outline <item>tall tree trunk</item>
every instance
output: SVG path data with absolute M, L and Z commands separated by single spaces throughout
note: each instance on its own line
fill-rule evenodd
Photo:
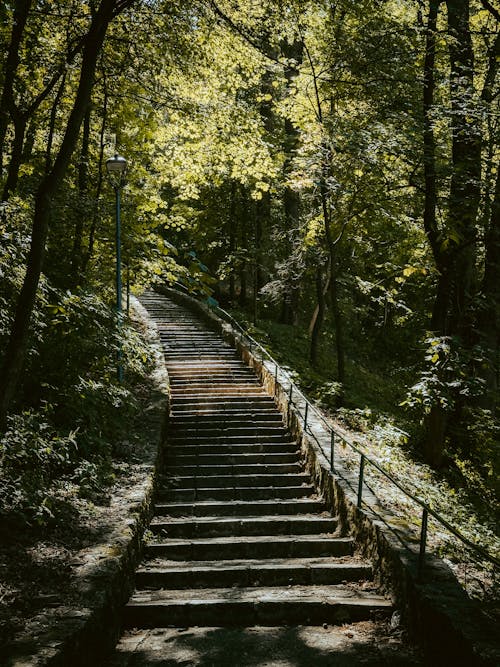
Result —
M 334 317 L 335 337 L 337 364 L 337 379 L 340 384 L 345 384 L 345 350 L 344 337 L 343 314 L 340 307 L 338 292 L 338 284 L 335 273 L 333 273 L 330 282 L 330 294 L 333 317 Z M 331 271 L 335 272 L 335 266 Z
M 469 0 L 447 0 L 448 16 L 448 30 L 451 37 L 449 49 L 450 57 L 450 81 L 451 107 L 453 122 L 452 145 L 452 170 L 448 214 L 448 225 L 458 236 L 459 240 L 454 251 L 454 287 L 450 315 L 452 332 L 460 335 L 464 343 L 471 343 L 471 329 L 470 306 L 476 282 L 476 220 L 480 198 L 481 168 L 481 136 L 477 109 L 474 105 L 474 56 L 469 24 Z
M 319 315 L 319 299 L 317 299 L 317 303 L 313 312 L 311 316 L 310 322 L 308 328 L 309 335 L 312 335 L 315 325 L 317 319 Z M 331 273 L 329 268 L 330 264 L 328 264 L 326 279 L 323 288 L 323 302 L 329 290 L 330 285 Z
M 16 108 L 12 113 L 14 125 L 14 140 L 12 146 L 7 176 L 2 195 L 3 200 L 7 201 L 10 195 L 14 193 L 16 189 L 18 180 L 19 172 L 23 159 L 23 151 L 27 120 L 26 116 Z
M 472 323 L 471 302 L 475 285 L 476 249 L 476 220 L 480 196 L 481 162 L 481 141 L 477 111 L 474 107 L 474 56 L 469 24 L 469 0 L 446 0 L 448 19 L 450 74 L 450 88 L 452 131 L 452 170 L 448 205 L 447 228 L 451 230 L 446 251 L 441 251 L 442 241 L 428 216 L 425 221 L 427 232 L 440 274 L 437 293 L 433 311 L 432 325 L 437 335 L 448 335 L 459 336 L 464 346 L 472 343 Z M 424 444 L 424 456 L 430 464 L 437 467 L 442 464 L 447 431 L 449 414 L 441 405 L 434 405 L 426 419 L 426 432 Z M 428 114 L 432 100 L 433 83 L 429 69 L 425 72 L 424 87 L 424 112 L 428 122 Z M 428 135 L 424 135 L 424 152 L 427 161 L 426 176 L 431 177 L 430 169 L 431 147 Z M 431 2 L 429 17 L 429 28 L 438 9 Z M 426 67 L 434 64 L 426 53 Z M 428 30 L 427 40 L 432 39 L 433 30 Z M 427 125 L 425 131 L 430 132 Z
M 283 299 L 280 321 L 285 324 L 296 324 L 298 320 L 298 312 L 300 285 L 295 269 L 292 257 L 285 282 L 285 291 Z M 285 39 L 281 42 L 281 53 L 286 59 L 286 64 L 284 68 L 284 73 L 288 88 L 292 86 L 299 73 L 298 67 L 303 61 L 304 42 L 295 38 L 292 43 Z M 298 147 L 300 131 L 288 117 L 284 119 L 284 148 L 285 158 L 283 168 L 285 184 L 291 173 L 293 168 L 293 159 Z M 300 194 L 286 183 L 283 195 L 283 203 L 286 229 L 289 233 L 298 228 L 300 215 Z M 290 255 L 293 250 L 292 244 L 288 242 Z
M 32 2 L 32 0 L 18 0 L 15 4 L 11 37 L 3 71 L 4 71 L 4 81 L 0 103 L 0 174 L 2 173 L 4 161 L 5 145 L 6 134 L 10 119 L 10 112 L 14 97 L 14 82 L 15 76 L 20 60 L 20 49 L 24 31 Z
M 317 367 L 318 361 L 319 340 L 324 319 L 325 303 L 325 292 L 323 282 L 323 271 L 319 265 L 316 270 L 315 281 L 317 305 L 317 312 L 311 332 L 309 358 L 312 365 Z
M 97 60 L 110 22 L 118 7 L 125 9 L 126 3 L 115 0 L 101 0 L 99 7 L 95 13 L 89 28 L 83 51 L 79 84 L 62 143 L 52 169 L 43 179 L 36 193 L 35 200 L 31 242 L 26 273 L 19 297 L 0 374 L 0 428 L 4 428 L 9 407 L 14 397 L 21 375 L 29 336 L 30 324 L 42 268 L 48 231 L 52 200 L 64 177 L 77 142 L 82 121 L 90 100 Z
M 490 225 L 486 237 L 486 247 L 484 275 L 482 285 L 483 306 L 479 313 L 478 324 L 480 339 L 488 357 L 488 366 L 484 369 L 482 374 L 486 383 L 487 391 L 482 405 L 492 410 L 496 407 L 499 373 L 500 349 L 500 169 L 497 167 L 497 173 L 494 199 L 492 205 Z
M 58 108 L 63 94 L 66 82 L 66 74 L 64 74 L 53 104 L 52 106 L 49 123 L 49 128 L 46 148 L 45 163 L 45 168 L 46 172 L 50 171 L 52 164 L 52 149 Z
M 84 276 L 87 270 L 88 264 L 93 254 L 95 239 L 99 217 L 99 202 L 102 190 L 103 184 L 104 156 L 105 146 L 105 135 L 107 120 L 108 98 L 108 91 L 105 73 L 104 72 L 102 77 L 104 93 L 102 116 L 102 121 L 100 131 L 99 156 L 97 168 L 97 179 L 92 216 L 89 233 L 87 249 L 82 260 L 81 275 Z
M 89 104 L 85 113 L 83 124 L 83 128 L 81 148 L 78 169 L 78 187 L 79 205 L 76 212 L 77 217 L 75 227 L 73 244 L 71 262 L 71 282 L 73 287 L 78 285 L 81 276 L 84 223 L 88 213 L 88 174 L 89 152 L 90 133 L 91 123 L 91 105 Z

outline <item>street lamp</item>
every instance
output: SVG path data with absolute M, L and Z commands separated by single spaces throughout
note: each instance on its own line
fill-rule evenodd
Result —
M 122 314 L 122 292 L 121 269 L 121 214 L 120 205 L 121 189 L 125 184 L 125 180 L 127 169 L 127 162 L 125 158 L 115 153 L 114 157 L 110 158 L 106 161 L 106 168 L 111 184 L 115 191 L 116 213 L 116 306 L 118 325 L 120 330 Z M 118 361 L 117 373 L 119 382 L 123 381 L 123 367 L 121 361 L 122 357 L 121 340 L 119 340 Z

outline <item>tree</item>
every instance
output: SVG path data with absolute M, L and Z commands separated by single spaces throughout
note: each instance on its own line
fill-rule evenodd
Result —
M 52 200 L 63 179 L 78 139 L 79 131 L 90 99 L 97 60 L 102 47 L 109 23 L 120 13 L 132 4 L 132 0 L 102 0 L 93 16 L 87 32 L 83 49 L 79 83 L 62 142 L 52 167 L 42 180 L 35 194 L 31 243 L 24 281 L 19 297 L 7 347 L 4 354 L 0 384 L 0 425 L 4 425 L 8 409 L 19 381 L 29 334 L 29 327 L 44 259 L 45 245 L 48 233 Z

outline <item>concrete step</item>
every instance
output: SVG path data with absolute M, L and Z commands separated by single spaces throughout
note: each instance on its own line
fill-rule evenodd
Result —
M 191 369 L 184 372 L 176 371 L 169 374 L 170 382 L 172 386 L 181 388 L 187 386 L 193 382 L 204 386 L 208 383 L 213 383 L 217 385 L 229 385 L 241 382 L 247 384 L 258 384 L 258 380 L 254 374 L 249 371 L 228 368 L 222 369 L 206 371 L 202 369 L 196 370 Z
M 246 419 L 248 423 L 253 423 L 253 420 L 271 422 L 278 422 L 282 423 L 282 418 L 281 414 L 277 412 L 274 406 L 267 406 L 266 408 L 258 410 L 249 410 L 247 415 L 241 410 L 234 408 L 228 408 L 220 410 L 213 410 L 209 408 L 196 409 L 192 410 L 174 407 L 171 413 L 170 422 L 173 425 L 184 423 L 192 423 L 196 422 L 202 424 L 211 422 L 223 424 L 234 422 L 240 423 Z
M 217 624 L 230 626 L 312 624 L 338 624 L 371 619 L 375 614 L 388 615 L 392 612 L 392 603 L 381 596 L 344 586 L 292 586 L 285 588 L 217 588 L 190 590 L 163 590 L 151 592 L 141 591 L 135 594 L 126 607 L 125 624 L 128 628 L 164 627 L 168 625 L 189 626 L 200 626 Z
M 182 488 L 166 490 L 161 490 L 157 493 L 159 501 L 172 502 L 193 502 L 209 500 L 223 501 L 250 500 L 293 499 L 312 496 L 314 492 L 314 486 L 305 484 L 300 486 L 283 487 L 275 486 L 240 488 Z
M 156 503 L 155 508 L 156 516 L 187 517 L 191 516 L 198 517 L 216 515 L 220 517 L 229 516 L 253 516 L 268 515 L 272 513 L 288 515 L 304 513 L 325 513 L 325 504 L 321 499 L 298 498 L 289 500 L 283 499 L 261 500 L 251 500 L 247 501 L 237 500 L 228 502 L 220 501 L 209 501 L 166 503 Z
M 350 557 L 340 557 L 334 560 L 327 558 L 302 558 L 230 560 L 204 561 L 187 561 L 181 562 L 160 560 L 150 561 L 138 569 L 136 575 L 136 589 L 162 588 L 167 589 L 213 587 L 229 588 L 235 586 L 246 587 L 334 584 L 359 581 L 369 581 L 372 576 L 372 568 L 364 562 Z
M 263 389 L 258 383 L 246 383 L 234 383 L 226 385 L 210 383 L 204 384 L 198 383 L 184 386 L 172 385 L 171 390 L 173 400 L 179 400 L 183 398 L 199 397 L 212 399 L 213 397 L 224 398 L 227 396 L 248 396 L 255 397 L 268 396 Z
M 168 476 L 163 477 L 163 488 L 187 489 L 196 488 L 207 488 L 238 489 L 260 487 L 282 487 L 299 486 L 303 484 L 309 484 L 310 478 L 307 473 L 300 473 L 296 474 L 290 473 L 277 476 L 271 474 L 231 475 L 211 475 L 205 478 L 202 476 L 175 476 L 169 471 Z
M 245 517 L 225 517 L 181 518 L 177 519 L 158 517 L 153 519 L 150 524 L 150 529 L 153 534 L 162 538 L 198 538 L 228 536 L 237 537 L 255 535 L 299 535 L 332 534 L 338 529 L 338 522 L 335 518 L 309 515 L 267 515 L 269 516 Z
M 250 436 L 254 437 L 261 436 L 268 436 L 279 437 L 288 441 L 293 440 L 285 427 L 280 424 L 273 425 L 264 423 L 264 425 L 254 425 L 246 426 L 239 424 L 222 426 L 204 425 L 206 426 L 196 424 L 194 428 L 192 424 L 175 425 L 169 429 L 169 438 L 204 438 L 233 437 L 236 439 L 246 436 Z
M 194 455 L 198 454 L 203 455 L 212 454 L 241 455 L 247 453 L 251 454 L 266 453 L 290 454 L 298 452 L 297 444 L 293 442 L 279 443 L 262 443 L 232 444 L 231 442 L 225 443 L 218 442 L 210 445 L 188 444 L 167 445 L 166 454 L 172 453 L 174 455 Z
M 216 466 L 223 472 L 224 466 L 241 467 L 246 467 L 252 465 L 260 465 L 266 467 L 277 465 L 298 465 L 299 457 L 297 452 L 289 453 L 258 453 L 252 454 L 248 453 L 234 454 L 212 454 L 174 455 L 171 450 L 166 452 L 166 457 L 168 465 L 173 469 L 177 467 L 202 466 Z
M 167 558 L 171 560 L 205 560 L 257 558 L 267 559 L 272 558 L 288 558 L 298 557 L 303 558 L 323 556 L 335 557 L 352 555 L 354 546 L 353 539 L 347 538 L 333 537 L 327 534 L 323 535 L 276 536 L 272 535 L 239 537 L 225 537 L 189 539 L 169 539 L 157 542 L 150 542 L 146 547 L 145 553 L 147 558 Z
M 250 431 L 246 434 L 240 435 L 223 434 L 219 436 L 206 436 L 202 434 L 189 436 L 175 432 L 167 437 L 167 443 L 176 446 L 184 444 L 196 444 L 197 446 L 222 444 L 227 443 L 231 446 L 271 443 L 283 444 L 285 447 L 296 443 L 287 433 L 279 429 L 274 433 L 269 433 L 255 434 Z
M 224 476 L 257 475 L 264 473 L 268 475 L 280 476 L 282 474 L 300 474 L 303 468 L 297 460 L 292 463 L 285 463 L 269 464 L 265 465 L 261 463 L 253 464 L 233 464 L 227 461 L 227 457 L 223 457 L 224 463 L 205 464 L 196 461 L 190 465 L 172 465 L 169 466 L 169 475 L 173 477 L 196 477 L 200 478 L 214 477 L 220 475 Z
M 172 407 L 174 410 L 180 408 L 185 409 L 189 408 L 194 409 L 205 409 L 220 410 L 229 409 L 233 410 L 238 409 L 247 409 L 254 410 L 260 408 L 268 408 L 275 405 L 272 398 L 262 393 L 258 393 L 244 395 L 231 394 L 223 395 L 205 395 L 195 394 L 188 396 L 172 396 Z

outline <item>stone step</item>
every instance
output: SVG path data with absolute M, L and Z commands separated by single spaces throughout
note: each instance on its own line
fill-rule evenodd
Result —
M 166 459 L 169 466 L 176 467 L 203 466 L 216 466 L 222 470 L 224 466 L 238 466 L 261 465 L 265 467 L 273 465 L 295 465 L 299 460 L 298 452 L 288 453 L 258 453 L 252 454 L 248 453 L 236 454 L 210 454 L 174 455 L 171 450 L 166 452 Z
M 169 539 L 158 542 L 151 542 L 147 544 L 145 552 L 147 558 L 167 558 L 171 560 L 205 560 L 257 558 L 265 559 L 298 557 L 302 558 L 324 556 L 336 557 L 341 556 L 351 556 L 353 552 L 353 542 L 352 538 L 333 537 L 329 535 L 306 535 L 284 536 L 266 535 L 265 536 L 227 537 L 182 539 Z
M 159 517 L 152 520 L 150 524 L 150 529 L 153 534 L 165 538 L 184 538 L 182 539 L 228 536 L 238 537 L 256 535 L 297 535 L 332 534 L 338 529 L 338 521 L 332 517 L 328 517 L 308 515 L 270 515 L 254 517 L 224 517 L 184 518 L 174 519 L 170 517 L 167 519 Z
M 296 442 L 285 432 L 278 429 L 278 433 L 268 433 L 256 434 L 249 432 L 244 435 L 239 435 L 223 434 L 219 436 L 192 435 L 192 436 L 182 434 L 174 433 L 168 436 L 167 443 L 173 446 L 196 444 L 197 446 L 227 444 L 230 446 L 261 444 L 273 443 L 282 444 L 286 447 Z
M 253 391 L 253 395 L 251 394 L 244 395 L 230 394 L 222 396 L 214 395 L 195 394 L 192 396 L 178 396 L 176 400 L 179 405 L 187 405 L 191 403 L 198 404 L 205 404 L 206 408 L 219 409 L 229 409 L 233 410 L 238 409 L 246 411 L 250 411 L 263 408 L 272 408 L 276 409 L 274 399 L 262 391 Z
M 228 360 L 208 359 L 203 362 L 193 362 L 189 360 L 184 361 L 180 360 L 173 361 L 169 360 L 168 365 L 169 374 L 171 373 L 174 375 L 178 373 L 186 374 L 191 372 L 208 374 L 219 371 L 226 372 L 249 370 L 247 366 L 239 359 L 236 358 L 232 360 Z
M 207 395 L 195 394 L 188 396 L 172 396 L 172 408 L 177 409 L 181 407 L 184 409 L 191 406 L 195 409 L 206 409 L 211 408 L 212 410 L 227 409 L 248 409 L 267 408 L 274 405 L 273 399 L 263 393 L 258 394 L 252 395 L 248 394 L 244 395 L 231 394 L 225 395 Z
M 180 424 L 171 425 L 169 432 L 171 438 L 180 437 L 186 438 L 193 437 L 222 437 L 261 436 L 281 436 L 282 439 L 291 440 L 291 436 L 285 427 L 280 424 L 265 424 L 257 426 L 253 424 L 249 426 L 239 424 L 222 426 L 184 424 Z
M 294 558 L 258 560 L 254 559 L 243 560 L 187 561 L 181 562 L 160 560 L 152 561 L 136 570 L 136 588 L 141 589 L 161 588 L 166 589 L 213 587 L 223 588 L 237 586 L 243 587 L 336 584 L 359 581 L 369 581 L 372 576 L 372 568 L 364 562 L 350 557 L 341 557 L 335 560 L 328 558 Z
M 173 461 L 169 461 L 172 465 L 169 466 L 168 474 L 172 477 L 184 477 L 211 478 L 220 475 L 226 477 L 230 476 L 251 475 L 258 475 L 264 472 L 266 475 L 299 474 L 303 469 L 296 457 L 294 462 L 290 463 L 262 464 L 263 463 L 251 464 L 244 464 L 238 465 L 227 461 L 227 457 L 223 457 L 223 463 L 204 464 L 203 461 L 196 460 L 190 465 L 181 465 L 176 461 L 177 465 L 173 465 Z
M 167 456 L 171 453 L 174 455 L 197 455 L 224 454 L 228 456 L 249 453 L 249 454 L 268 453 L 289 454 L 298 452 L 296 442 L 278 443 L 252 443 L 242 444 L 222 443 L 218 443 L 209 445 L 187 444 L 167 445 L 166 452 Z
M 221 350 L 216 353 L 209 350 L 206 351 L 202 350 L 195 350 L 188 348 L 184 350 L 177 349 L 165 350 L 171 360 L 175 363 L 177 361 L 196 363 L 202 364 L 215 359 L 219 361 L 228 360 L 239 360 L 235 352 L 228 349 L 227 351 Z
M 170 423 L 174 426 L 181 423 L 194 422 L 202 424 L 209 423 L 216 423 L 225 424 L 234 422 L 241 423 L 253 423 L 253 421 L 279 422 L 282 423 L 283 419 L 281 415 L 273 408 L 266 408 L 258 410 L 249 410 L 247 414 L 241 410 L 229 408 L 224 410 L 216 411 L 209 409 L 210 408 L 191 411 L 187 409 L 178 410 L 174 408 L 171 414 Z
M 182 488 L 166 490 L 159 490 L 158 494 L 158 499 L 168 502 L 172 501 L 179 502 L 214 500 L 222 501 L 251 500 L 292 499 L 311 496 L 314 492 L 314 486 L 305 484 L 300 486 L 282 487 L 279 486 L 227 488 Z
M 325 513 L 325 505 L 321 499 L 298 498 L 294 499 L 251 500 L 247 501 L 237 500 L 229 502 L 219 501 L 213 501 L 166 503 L 156 503 L 155 512 L 157 516 L 187 517 L 191 516 L 198 517 L 215 515 L 220 516 L 252 516 L 267 515 L 272 513 L 288 515 L 306 513 Z
M 202 476 L 174 476 L 169 469 L 167 476 L 166 474 L 163 478 L 163 488 L 188 489 L 200 487 L 201 488 L 207 488 L 238 489 L 258 487 L 281 487 L 298 486 L 310 483 L 310 476 L 306 473 L 289 473 L 278 476 L 271 474 L 231 475 L 212 475 L 205 478 Z
M 169 372 L 169 377 L 171 385 L 175 387 L 181 387 L 188 386 L 191 382 L 198 383 L 205 385 L 211 382 L 220 385 L 237 383 L 241 382 L 247 384 L 258 384 L 258 380 L 254 374 L 245 370 L 231 369 L 207 370 L 202 369 L 196 370 L 191 370 L 184 372 Z
M 227 396 L 248 396 L 255 397 L 268 396 L 263 388 L 257 383 L 246 383 L 228 384 L 227 386 L 222 383 L 218 384 L 212 383 L 203 384 L 197 383 L 190 385 L 180 386 L 175 384 L 171 386 L 172 398 L 176 400 L 188 397 L 196 397 L 211 398 L 215 397 L 224 398 Z
M 181 590 L 140 591 L 133 596 L 126 607 L 125 626 L 131 628 L 164 627 L 168 625 L 186 626 L 241 625 L 285 625 L 338 624 L 371 619 L 375 614 L 388 615 L 392 612 L 392 603 L 381 596 L 344 586 L 291 586 L 286 588 L 236 588 Z

